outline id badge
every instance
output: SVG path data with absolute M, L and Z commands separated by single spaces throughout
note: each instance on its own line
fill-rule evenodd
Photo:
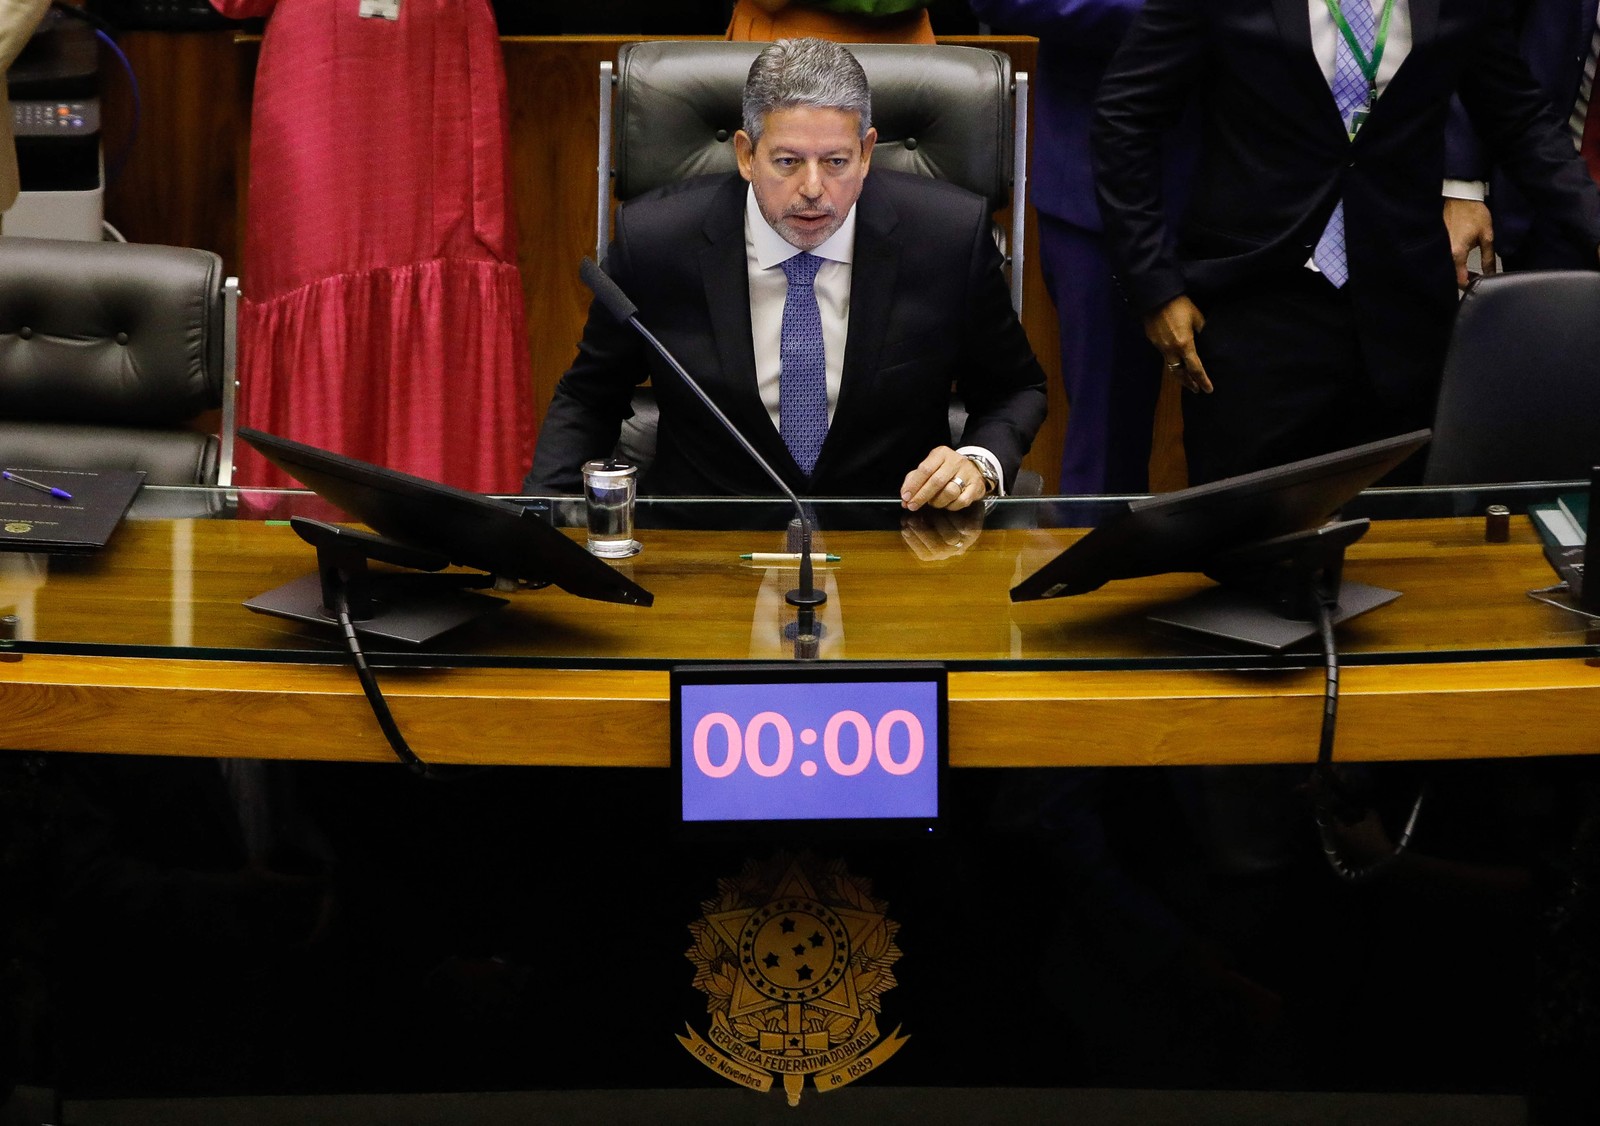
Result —
M 392 21 L 399 20 L 401 0 L 359 0 L 359 17 L 364 18 L 380 18 Z
M 1372 103 L 1368 102 L 1352 114 L 1349 125 L 1349 140 L 1354 141 L 1360 129 L 1370 115 Z

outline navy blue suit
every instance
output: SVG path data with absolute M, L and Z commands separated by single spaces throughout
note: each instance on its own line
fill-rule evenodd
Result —
M 904 478 L 935 446 L 950 444 L 949 411 L 952 384 L 969 410 L 961 444 L 985 447 L 999 460 L 1008 489 L 1045 415 L 1044 377 L 1012 309 L 984 200 L 946 182 L 876 168 L 866 177 L 858 207 L 849 321 L 840 393 L 828 433 L 810 477 L 798 468 L 761 400 L 756 376 L 744 234 L 747 183 L 734 174 L 698 177 L 636 198 L 622 206 L 605 268 L 638 307 L 640 321 L 660 338 L 788 484 L 800 495 L 897 497 Z M 544 421 L 524 491 L 531 494 L 578 493 L 583 462 L 612 452 L 635 387 L 649 376 L 660 408 L 656 458 L 640 482 L 641 491 L 664 496 L 770 496 L 773 483 L 681 380 L 629 326 L 620 324 L 596 302 L 592 307 L 575 362 L 559 382 Z
M 1496 250 L 1513 266 L 1536 268 L 1596 268 L 1596 256 L 1562 238 L 1505 173 L 1496 167 L 1460 105 L 1456 103 L 1447 132 L 1446 173 L 1450 178 L 1491 181 L 1489 204 L 1494 217 Z M 1549 99 L 1557 115 L 1566 118 L 1574 107 L 1588 50 L 1600 10 L 1600 0 L 1526 0 L 1519 7 L 1518 47 L 1536 81 Z

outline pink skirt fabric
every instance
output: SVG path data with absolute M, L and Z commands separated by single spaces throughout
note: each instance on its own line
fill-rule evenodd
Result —
M 228 16 L 267 16 L 252 110 L 249 196 L 242 272 L 240 421 L 245 425 L 474 491 L 515 492 L 529 463 L 533 439 L 530 366 L 509 177 L 506 87 L 500 45 L 488 0 L 402 0 L 397 21 L 359 17 L 357 0 L 212 0 Z M 290 481 L 246 448 L 238 456 L 238 481 L 246 485 L 286 485 Z
M 474 491 L 515 493 L 526 470 L 532 437 L 521 282 L 516 267 L 504 263 L 442 259 L 411 265 L 329 277 L 263 303 L 245 301 L 241 307 L 240 418 L 246 425 Z M 248 449 L 240 449 L 240 483 L 281 485 L 283 476 Z

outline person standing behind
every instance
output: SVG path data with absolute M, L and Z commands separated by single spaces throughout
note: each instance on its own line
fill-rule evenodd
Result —
M 221 13 L 233 18 L 268 17 L 255 84 L 240 318 L 240 423 L 459 487 L 484 492 L 513 492 L 532 441 L 531 377 L 508 161 L 508 106 L 500 43 L 489 0 L 210 0 Z M 241 450 L 239 480 L 253 486 L 288 483 L 253 450 Z
M 1191 484 L 1214 480 L 1429 425 L 1456 303 L 1453 257 L 1440 210 L 1446 118 L 1454 91 L 1510 174 L 1591 262 L 1600 246 L 1600 195 L 1515 49 L 1507 6 L 1474 0 L 1182 0 L 1148 0 L 1102 82 L 1096 102 L 1093 151 L 1107 235 L 1123 288 L 1170 370 L 1185 383 L 1185 441 Z M 1169 238 L 1160 184 L 1159 137 L 1197 99 L 1203 105 L 1200 160 L 1175 247 Z
M 0 233 L 3 233 L 3 214 L 15 201 L 20 191 L 20 180 L 12 131 L 12 112 L 5 82 L 10 67 L 29 40 L 48 6 L 48 0 L 0 0 Z
M 1089 151 L 1093 98 L 1102 73 L 1141 6 L 1143 0 L 969 0 L 974 14 L 998 30 L 1034 35 L 1041 39 L 1033 81 L 1034 107 L 1029 189 L 1038 220 L 1042 272 L 1059 320 L 1062 377 L 1069 405 L 1059 491 L 1066 494 L 1141 493 L 1147 490 L 1155 409 L 1161 386 L 1162 366 L 1117 290 L 1107 259 Z M 1182 204 L 1182 178 L 1193 159 L 1191 131 L 1182 128 L 1173 136 L 1167 179 L 1168 213 L 1176 216 Z
M 736 0 L 726 35 L 729 40 L 767 42 L 785 38 L 822 38 L 840 42 L 862 42 L 934 44 L 935 39 L 924 0 Z
M 1595 261 L 1571 245 L 1505 174 L 1496 168 L 1460 105 L 1455 105 L 1447 132 L 1446 174 L 1462 182 L 1456 193 L 1461 199 L 1447 203 L 1445 215 L 1457 261 L 1459 284 L 1467 284 L 1467 255 L 1473 247 L 1480 249 L 1482 273 L 1495 274 L 1498 260 L 1510 269 L 1595 269 Z M 1600 98 L 1593 97 L 1597 53 L 1600 49 L 1600 0 L 1530 0 L 1519 6 L 1518 47 L 1530 70 L 1558 114 L 1565 118 L 1572 140 L 1584 158 L 1592 178 L 1600 181 Z

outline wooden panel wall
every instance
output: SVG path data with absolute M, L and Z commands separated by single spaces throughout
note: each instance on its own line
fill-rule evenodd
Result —
M 141 105 L 131 157 L 106 187 L 106 217 L 128 240 L 200 247 L 221 253 L 231 274 L 239 272 L 239 206 L 245 170 L 236 153 L 248 130 L 249 84 L 241 79 L 242 54 L 231 32 L 175 33 L 129 32 L 118 39 L 138 79 Z M 135 125 L 127 78 L 119 64 L 109 57 L 103 60 L 103 129 L 108 156 L 117 153 Z
M 205 247 L 221 253 L 231 272 L 240 273 L 245 189 L 247 185 L 249 105 L 260 40 L 221 32 L 179 34 L 146 32 L 126 34 L 121 42 L 139 78 L 143 105 L 137 144 L 127 165 L 107 190 L 107 217 L 130 240 Z M 598 141 L 598 67 L 614 57 L 625 37 L 530 37 L 503 39 L 511 116 L 513 176 L 533 373 L 532 398 L 540 414 L 573 353 L 589 299 L 576 274 L 578 258 L 595 250 Z M 1041 279 L 1030 207 L 1023 323 L 1051 380 L 1050 415 L 1027 461 L 1054 490 L 1068 408 L 1060 387 L 1058 335 L 1054 314 Z M 1176 487 L 1183 479 L 1175 441 L 1175 401 L 1171 394 L 1164 402 L 1153 472 L 1157 487 Z M 114 148 L 132 124 L 124 82 L 109 63 L 105 105 L 107 148 Z M 1032 71 L 1037 43 L 1030 38 L 947 39 L 1008 51 L 1018 71 Z

